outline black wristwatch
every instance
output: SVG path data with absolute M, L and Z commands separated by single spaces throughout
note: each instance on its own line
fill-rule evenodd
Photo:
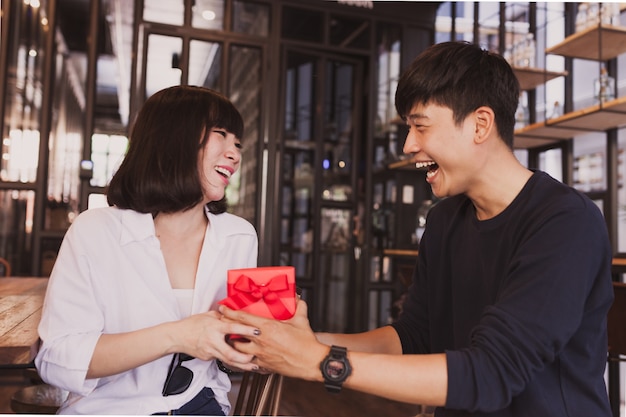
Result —
M 324 381 L 325 386 L 328 391 L 332 393 L 339 393 L 341 390 L 343 382 L 348 378 L 352 370 L 350 363 L 347 357 L 347 349 L 344 347 L 332 346 L 329 353 L 320 364 L 320 368 Z

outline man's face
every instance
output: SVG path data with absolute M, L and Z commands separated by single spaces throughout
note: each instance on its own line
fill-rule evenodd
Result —
M 459 125 L 455 124 L 452 110 L 447 107 L 434 104 L 418 105 L 414 106 L 406 118 L 409 130 L 403 150 L 407 154 L 411 154 L 418 168 L 427 169 L 427 175 L 426 180 L 431 186 L 434 195 L 441 198 L 467 192 L 474 172 L 472 162 L 472 153 L 476 150 L 472 146 L 474 135 L 476 129 L 473 116 L 469 116 Z

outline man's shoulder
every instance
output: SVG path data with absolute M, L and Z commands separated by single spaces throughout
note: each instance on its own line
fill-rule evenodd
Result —
M 548 206 L 552 203 L 571 209 L 576 207 L 589 210 L 596 211 L 597 207 L 593 201 L 589 197 L 579 190 L 556 179 L 544 172 L 538 171 L 533 175 L 534 181 L 534 186 L 527 191 L 535 198 L 543 201 L 544 205 Z

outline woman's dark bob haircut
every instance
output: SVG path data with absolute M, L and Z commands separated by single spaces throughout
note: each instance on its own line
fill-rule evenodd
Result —
M 159 213 L 171 213 L 192 208 L 204 199 L 198 164 L 198 155 L 208 140 L 211 129 L 222 128 L 233 134 L 240 140 L 243 136 L 243 121 L 239 112 L 227 98 L 210 89 L 194 86 L 175 86 L 161 90 L 150 97 L 145 103 L 139 113 L 131 132 L 127 154 L 108 186 L 107 195 L 108 204 L 125 209 L 130 209 L 143 213 L 151 213 L 154 217 Z M 226 212 L 226 199 L 217 201 L 208 203 L 209 210 L 214 213 Z
M 494 113 L 499 136 L 512 149 L 516 110 L 520 94 L 519 83 L 511 67 L 502 56 L 482 49 L 477 45 L 461 41 L 435 44 L 420 54 L 400 77 L 397 88 L 395 101 L 397 113 L 403 118 L 407 117 L 416 104 L 434 104 L 447 107 L 452 110 L 455 123 L 459 124 L 471 113 L 482 106 L 490 107 Z

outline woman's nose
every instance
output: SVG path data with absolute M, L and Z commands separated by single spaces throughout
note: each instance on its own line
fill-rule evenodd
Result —
M 234 161 L 235 162 L 239 162 L 241 157 L 241 152 L 239 148 L 235 145 L 230 145 L 226 151 L 226 157 Z

